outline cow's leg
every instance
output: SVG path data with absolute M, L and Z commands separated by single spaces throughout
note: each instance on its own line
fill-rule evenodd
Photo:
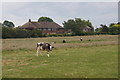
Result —
M 37 51 L 36 55 L 38 56 L 38 53 L 40 49 L 39 50 L 39 46 L 37 47 Z
M 42 53 L 41 49 L 40 51 L 40 55 L 43 56 Z
M 47 52 L 47 56 L 49 57 L 49 52 Z

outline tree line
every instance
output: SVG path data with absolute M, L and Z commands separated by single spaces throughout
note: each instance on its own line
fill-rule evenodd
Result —
M 108 26 L 102 24 L 100 25 L 101 27 L 95 29 L 95 32 L 101 34 L 120 34 L 120 23 L 119 22 L 117 23 L 112 23 Z
M 2 38 L 32 38 L 41 37 L 45 37 L 46 35 L 42 33 L 42 31 L 37 29 L 29 30 L 24 29 L 20 29 L 17 27 L 16 29 L 14 23 L 10 21 L 6 20 L 1 24 L 0 23 L 0 27 L 2 27 Z M 40 17 L 38 20 L 38 22 L 42 21 L 46 21 L 53 22 L 53 20 L 51 18 L 47 17 Z
M 64 23 L 63 24 L 65 29 L 71 29 L 74 33 L 75 35 L 79 35 L 84 33 L 83 29 L 86 27 L 89 27 L 90 29 L 90 31 L 86 33 L 93 32 L 94 32 L 94 29 L 91 22 L 89 20 L 85 21 L 87 20 L 83 20 L 79 18 L 74 18 L 76 19 L 69 19 L 68 21 L 64 21 Z
M 43 37 L 44 36 L 41 31 L 36 29 L 32 30 L 28 30 L 16 28 L 2 27 L 2 38 L 29 38 L 34 37 L 32 38 L 39 37 Z
M 102 27 L 96 28 L 94 31 L 94 28 L 92 24 L 89 20 L 83 20 L 79 18 L 74 18 L 76 19 L 70 19 L 66 21 L 63 22 L 63 26 L 67 31 L 67 29 L 71 29 L 73 33 L 71 34 L 54 34 L 46 35 L 48 34 L 43 34 L 42 31 L 36 29 L 32 30 L 19 29 L 18 27 L 15 27 L 14 23 L 6 20 L 1 24 L 0 23 L 0 27 L 2 27 L 2 38 L 22 38 L 39 37 L 54 36 L 69 36 L 84 35 L 89 35 L 104 34 L 119 34 L 120 32 L 120 23 L 112 23 L 108 26 L 101 24 L 100 26 Z M 40 17 L 38 20 L 38 22 L 44 21 L 53 22 L 54 22 L 51 18 L 47 17 Z M 88 32 L 84 32 L 83 29 L 84 28 L 88 26 L 91 30 Z

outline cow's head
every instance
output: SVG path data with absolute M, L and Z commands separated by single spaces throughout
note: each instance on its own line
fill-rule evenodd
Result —
M 51 48 L 49 48 L 51 52 L 54 47 L 50 45 L 49 47 Z

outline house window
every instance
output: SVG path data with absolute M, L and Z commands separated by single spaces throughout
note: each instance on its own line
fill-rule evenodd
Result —
M 48 28 L 48 31 L 51 31 L 51 28 Z
M 52 31 L 56 31 L 56 28 L 52 28 Z
M 47 31 L 47 28 L 43 28 L 43 31 Z

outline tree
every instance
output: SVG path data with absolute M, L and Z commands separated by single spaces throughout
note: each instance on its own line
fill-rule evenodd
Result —
M 15 25 L 13 24 L 14 23 L 6 20 L 3 22 L 3 26 L 11 27 L 15 27 Z
M 26 38 L 30 37 L 28 30 L 16 28 L 15 31 L 15 35 L 16 33 L 15 38 Z
M 84 33 L 83 28 L 87 27 L 88 25 L 91 29 L 91 32 L 95 31 L 94 30 L 92 26 L 92 23 L 88 20 L 89 21 L 83 20 L 80 19 L 80 18 L 77 18 L 73 19 L 69 19 L 68 21 L 64 21 L 64 23 L 63 24 L 65 29 L 70 29 L 77 35 L 82 34 L 80 33 Z
M 100 26 L 102 27 L 101 32 L 108 33 L 109 32 L 109 28 L 105 25 L 101 24 Z
M 115 25 L 115 23 L 111 23 L 109 26 L 109 27 Z
M 2 27 L 2 38 L 14 38 L 16 36 L 15 29 L 13 28 L 6 27 Z
M 96 28 L 95 31 L 96 32 L 100 33 L 102 29 L 101 26 L 100 28 Z
M 0 23 L 0 38 L 2 38 L 2 23 Z
M 78 25 L 77 27 L 75 21 L 71 19 L 66 22 L 65 20 L 63 24 L 65 29 L 71 29 L 75 34 L 79 34 L 80 32 Z
M 95 32 L 102 33 L 115 34 L 119 34 L 120 32 L 120 24 L 119 23 L 115 24 L 117 23 L 111 23 L 108 28 L 106 25 L 101 24 L 101 27 L 94 30 L 97 31 Z
M 117 24 L 113 23 L 115 24 L 110 24 L 109 28 L 109 32 L 112 33 L 120 33 L 120 24 L 118 22 Z
M 33 29 L 35 30 L 28 30 L 16 28 L 4 27 L 2 27 L 2 38 L 24 38 L 37 37 L 42 37 L 43 36 L 41 31 L 39 30 Z
M 51 18 L 47 17 L 40 17 L 38 20 L 38 22 L 53 22 L 53 20 Z
M 30 37 L 35 37 L 33 38 L 38 37 L 42 37 L 42 31 L 35 29 L 31 30 L 29 30 L 29 33 Z

